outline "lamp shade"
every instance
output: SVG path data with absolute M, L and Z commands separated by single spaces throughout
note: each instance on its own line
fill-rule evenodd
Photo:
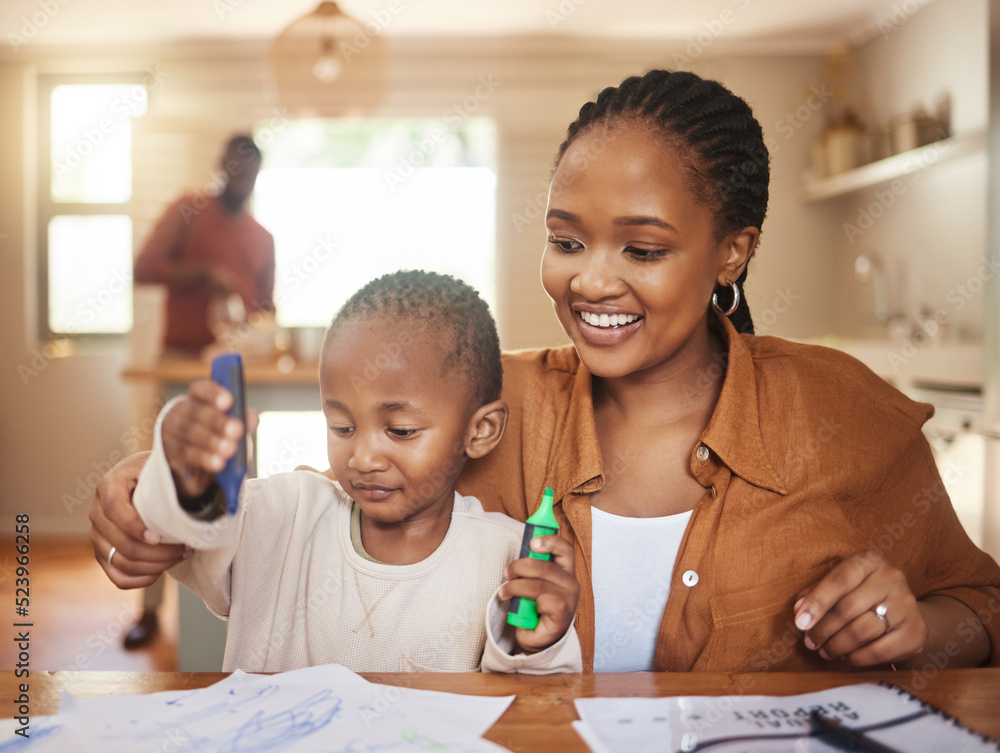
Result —
M 367 114 L 379 106 L 386 92 L 388 67 L 384 43 L 380 36 L 381 27 L 375 22 L 363 24 L 343 13 L 335 2 L 321 2 L 315 10 L 295 21 L 282 31 L 272 44 L 270 58 L 279 101 L 292 115 L 330 117 Z

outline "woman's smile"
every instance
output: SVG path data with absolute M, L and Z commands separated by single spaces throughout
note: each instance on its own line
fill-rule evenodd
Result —
M 644 320 L 642 316 L 636 314 L 614 313 L 599 313 L 595 311 L 580 310 L 576 319 L 580 335 L 591 344 L 598 345 L 616 345 L 628 339 L 638 332 Z

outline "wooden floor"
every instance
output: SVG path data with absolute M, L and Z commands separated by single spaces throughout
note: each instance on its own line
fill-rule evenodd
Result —
M 13 669 L 18 661 L 19 649 L 14 639 L 19 629 L 12 626 L 14 622 L 30 621 L 30 670 L 84 669 L 97 670 L 173 671 L 177 668 L 177 607 L 176 584 L 168 579 L 163 602 L 159 610 L 160 632 L 145 648 L 127 651 L 122 646 L 122 638 L 142 612 L 141 591 L 121 591 L 111 583 L 95 560 L 90 540 L 40 540 L 33 537 L 30 543 L 30 602 L 28 619 L 18 617 L 15 610 L 16 568 L 14 541 L 8 538 L 0 539 L 0 625 L 4 626 L 0 631 L 0 669 Z

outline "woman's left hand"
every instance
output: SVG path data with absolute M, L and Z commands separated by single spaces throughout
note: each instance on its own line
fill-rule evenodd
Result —
M 832 660 L 842 658 L 855 666 L 862 667 L 901 661 L 923 652 L 928 636 L 928 626 L 923 613 L 907 582 L 903 572 L 886 561 L 878 551 L 870 550 L 854 554 L 837 565 L 822 580 L 800 593 L 794 607 L 795 626 L 804 633 L 803 640 L 807 648 L 817 651 L 823 658 Z M 884 620 L 877 615 L 876 608 L 884 606 Z

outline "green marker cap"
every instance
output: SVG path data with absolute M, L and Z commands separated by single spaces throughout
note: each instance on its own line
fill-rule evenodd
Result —
M 558 530 L 559 526 L 553 511 L 554 494 L 551 488 L 545 487 L 542 501 L 538 509 L 525 521 L 530 524 Z

